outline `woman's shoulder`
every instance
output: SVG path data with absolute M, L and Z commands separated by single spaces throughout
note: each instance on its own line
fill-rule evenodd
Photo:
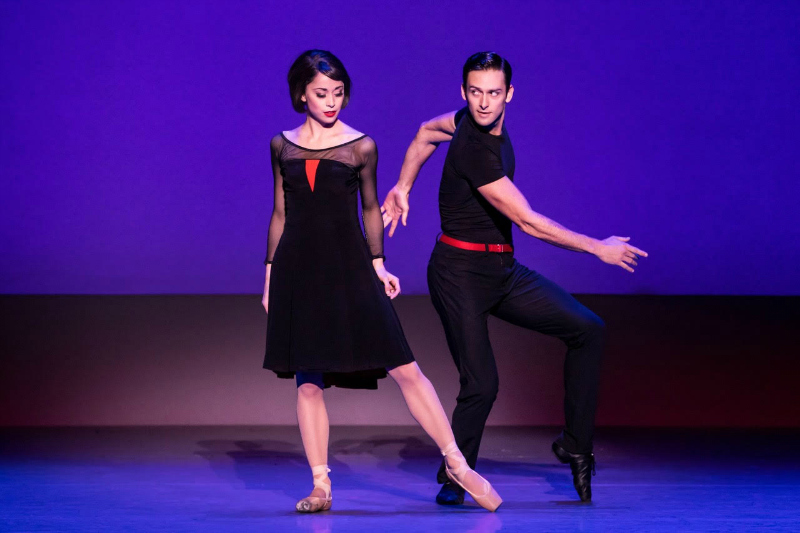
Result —
M 347 126 L 344 132 L 349 137 L 350 141 L 358 146 L 361 150 L 372 150 L 376 148 L 376 144 L 373 138 L 363 132 L 349 126 Z
M 273 151 L 278 152 L 283 145 L 285 141 L 284 132 L 280 132 L 272 137 L 270 141 L 270 147 Z
M 369 145 L 370 143 L 374 144 L 374 140 L 370 136 L 363 132 L 343 123 L 342 122 L 343 129 L 341 133 L 344 138 L 343 140 L 343 144 L 357 142 L 365 146 Z
M 367 134 L 362 133 L 357 137 L 355 139 L 359 145 L 365 149 L 377 149 L 377 144 L 373 138 Z
M 377 145 L 373 138 L 366 134 L 362 134 L 353 143 L 352 141 L 353 150 L 359 165 L 363 165 L 372 160 L 376 160 L 377 154 Z

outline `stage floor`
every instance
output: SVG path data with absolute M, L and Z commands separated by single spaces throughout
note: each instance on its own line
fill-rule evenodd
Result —
M 594 502 L 588 505 L 578 502 L 567 466 L 558 464 L 548 448 L 558 430 L 550 428 L 487 427 L 478 470 L 493 482 L 505 501 L 496 514 L 484 511 L 468 498 L 464 506 L 442 507 L 434 503 L 439 452 L 417 427 L 333 426 L 330 447 L 334 502 L 332 511 L 305 516 L 294 512 L 294 501 L 308 494 L 311 479 L 296 427 L 214 427 L 68 428 L 0 429 L 0 531 L 105 531 L 233 532 L 244 531 L 382 532 L 433 531 L 796 531 L 800 530 L 800 430 L 688 430 L 600 428 L 596 438 L 597 475 L 593 482 Z

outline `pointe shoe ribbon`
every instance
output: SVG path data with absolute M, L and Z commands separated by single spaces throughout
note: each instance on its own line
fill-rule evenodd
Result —
M 329 479 L 326 483 L 327 474 L 331 471 L 327 465 L 318 465 L 311 468 L 314 479 L 314 487 L 321 490 L 325 493 L 325 498 L 314 496 L 309 496 L 297 502 L 296 507 L 296 511 L 309 513 L 313 512 L 324 511 L 331 509 L 332 502 L 331 485 Z
M 502 499 L 496 491 L 487 480 L 469 467 L 466 460 L 454 442 L 441 451 L 445 459 L 445 470 L 448 478 L 465 490 L 480 505 L 486 509 L 493 512 L 501 505 Z M 477 490 L 471 490 L 464 484 L 467 477 L 470 473 L 478 478 L 480 484 L 481 482 L 482 493 L 478 493 Z M 447 463 L 448 456 L 452 459 L 458 462 L 458 466 L 452 469 Z

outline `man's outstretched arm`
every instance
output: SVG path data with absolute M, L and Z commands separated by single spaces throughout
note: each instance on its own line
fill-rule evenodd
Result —
M 399 221 L 405 226 L 409 209 L 408 196 L 422 167 L 435 151 L 439 144 L 451 140 L 456 128 L 455 116 L 457 112 L 453 111 L 436 117 L 422 124 L 418 130 L 405 155 L 398 182 L 389 192 L 382 206 L 384 228 L 390 224 L 389 237 L 392 237 Z
M 619 266 L 630 272 L 634 271 L 632 267 L 637 265 L 638 256 L 647 257 L 647 253 L 627 243 L 629 237 L 612 236 L 602 241 L 572 231 L 545 216 L 533 211 L 525 197 L 507 176 L 498 180 L 478 188 L 479 192 L 496 208 L 527 234 L 554 245 L 575 251 L 592 253 L 605 263 Z

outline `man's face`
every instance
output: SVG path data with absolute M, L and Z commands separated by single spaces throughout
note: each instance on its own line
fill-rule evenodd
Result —
M 466 83 L 466 87 L 462 87 L 462 97 L 467 101 L 469 110 L 475 121 L 482 127 L 491 128 L 498 124 L 504 113 L 506 103 L 510 102 L 513 95 L 513 86 L 506 90 L 505 76 L 501 70 L 478 70 L 469 72 Z

